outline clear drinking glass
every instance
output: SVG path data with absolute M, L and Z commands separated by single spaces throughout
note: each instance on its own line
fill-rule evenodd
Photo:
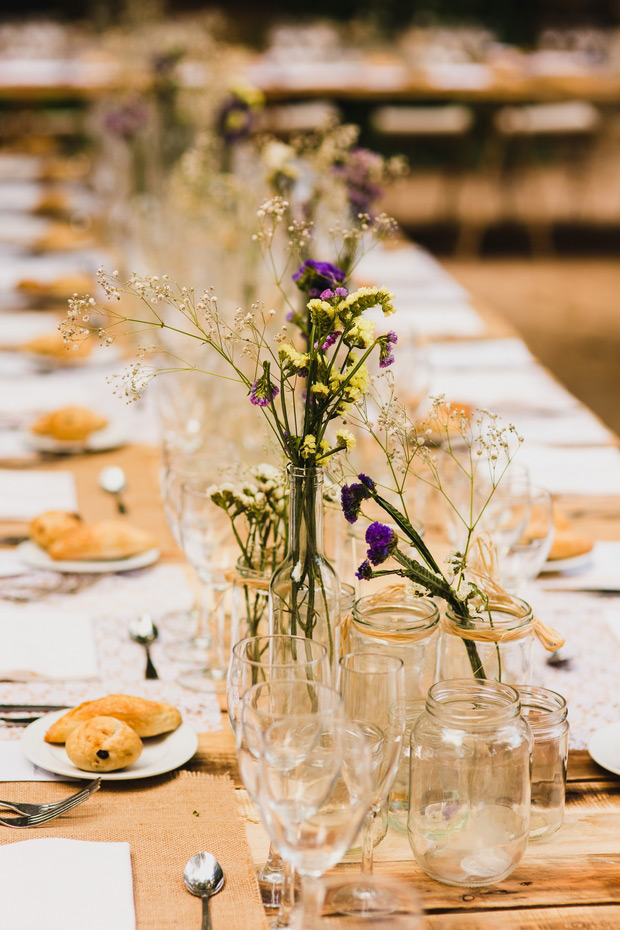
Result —
M 348 626 L 348 652 L 369 652 L 395 656 L 403 660 L 405 671 L 405 700 L 412 701 L 425 698 L 429 687 L 436 680 L 440 637 L 439 610 L 431 598 L 415 597 L 405 586 L 398 588 L 393 587 L 358 599 L 354 606 L 351 622 Z
M 411 738 L 411 764 L 408 830 L 410 843 L 417 862 L 428 875 L 442 883 L 468 886 L 494 884 L 511 873 L 525 853 L 530 825 L 530 771 L 532 736 L 529 726 L 520 715 L 519 696 L 515 688 L 494 681 L 471 679 L 438 682 L 430 688 L 424 711 L 414 725 Z
M 370 748 L 364 729 L 349 721 L 343 722 L 332 717 L 315 715 L 309 722 L 285 720 L 273 723 L 264 735 L 258 796 L 265 827 L 282 855 L 303 878 L 303 915 L 297 925 L 306 928 L 319 927 L 323 890 L 319 880 L 323 873 L 338 863 L 361 827 L 371 801 L 373 787 Z
M 225 471 L 234 459 L 234 447 L 229 443 L 212 436 L 209 453 L 201 452 L 181 452 L 164 444 L 162 451 L 162 462 L 160 472 L 160 491 L 166 519 L 176 543 L 182 548 L 180 535 L 181 497 L 181 487 L 183 482 L 195 478 L 212 479 L 213 484 L 220 482 Z M 199 624 L 200 610 L 199 604 L 195 603 L 191 610 L 168 613 L 163 619 L 168 629 L 190 636 Z
M 403 659 L 377 653 L 346 654 L 340 661 L 337 687 L 342 696 L 344 713 L 347 719 L 355 722 L 367 733 L 371 748 L 373 785 L 370 809 L 365 819 L 362 850 L 362 878 L 343 889 L 336 898 L 339 912 L 353 915 L 366 914 L 376 916 L 392 913 L 394 903 L 385 895 L 377 895 L 376 889 L 365 882 L 365 876 L 373 872 L 373 822 L 387 798 L 396 774 L 400 760 L 405 721 L 405 677 Z
M 239 724 L 243 694 L 258 682 L 295 679 L 315 681 L 330 685 L 330 670 L 327 648 L 321 644 L 304 638 L 281 635 L 249 637 L 236 643 L 232 650 L 227 679 L 227 696 L 228 718 L 234 735 Z M 265 865 L 258 872 L 258 881 L 264 906 L 273 909 L 280 908 L 283 877 L 282 858 L 271 844 Z
M 333 724 L 342 720 L 342 702 L 339 694 L 328 686 L 316 682 L 291 679 L 257 683 L 243 693 L 241 711 L 235 733 L 236 750 L 240 774 L 250 798 L 255 804 L 259 805 L 260 766 L 263 750 L 263 736 L 271 725 L 277 722 L 285 722 L 294 730 L 303 728 L 304 736 L 308 738 L 320 733 L 323 720 Z M 294 877 L 289 867 L 283 869 L 283 878 L 279 913 L 272 926 L 273 930 L 283 930 L 290 927 L 291 916 L 294 903 Z
M 201 667 L 180 673 L 178 683 L 193 690 L 210 690 L 214 682 L 225 680 L 228 664 L 226 645 L 226 613 L 225 596 L 230 587 L 226 574 L 235 558 L 234 543 L 227 514 L 213 503 L 208 492 L 211 483 L 210 479 L 193 479 L 182 483 L 179 529 L 181 543 L 184 553 L 195 570 L 202 584 L 202 597 L 198 631 L 189 639 L 168 645 L 168 653 L 175 659 L 196 664 Z
M 569 726 L 567 718 L 568 711 L 566 701 L 560 694 L 546 689 L 535 687 L 515 686 L 519 694 L 522 715 L 529 725 L 533 736 L 533 749 L 531 779 L 531 818 L 529 840 L 547 839 L 561 827 L 564 815 Z
M 382 917 L 375 921 L 361 914 L 358 919 L 347 917 L 344 923 L 342 917 L 333 915 L 336 910 L 332 899 L 340 893 L 345 879 L 342 873 L 336 873 L 322 878 L 323 894 L 323 921 L 317 926 L 324 930 L 344 930 L 374 930 L 423 930 L 426 926 L 421 910 L 419 898 L 410 882 L 399 880 L 383 874 L 367 876 L 366 881 L 375 894 L 380 895 L 388 894 L 396 903 L 394 911 L 385 921 Z M 317 924 L 307 924 L 302 921 L 301 930 L 314 930 Z
M 397 832 L 406 834 L 409 805 L 410 775 L 410 743 L 412 730 L 415 723 L 425 707 L 425 700 L 419 699 L 414 701 L 407 701 L 404 708 L 405 718 L 405 726 L 401 758 L 389 798 L 389 823 Z M 393 711 L 389 718 L 393 719 Z
M 510 593 L 520 595 L 527 584 L 535 579 L 544 565 L 551 549 L 555 530 L 551 494 L 542 488 L 530 486 L 524 501 L 526 501 L 529 517 L 520 537 L 507 550 L 499 555 L 499 567 L 502 586 Z

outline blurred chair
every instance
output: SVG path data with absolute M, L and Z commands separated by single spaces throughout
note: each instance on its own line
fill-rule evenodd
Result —
M 522 223 L 527 230 L 533 253 L 553 252 L 552 223 L 564 213 L 566 218 L 575 219 L 579 217 L 583 204 L 586 176 L 587 158 L 602 122 L 602 116 L 597 108 L 584 100 L 557 103 L 502 107 L 494 116 L 480 172 L 487 178 L 495 178 L 499 193 L 501 218 L 513 218 Z M 484 228 L 473 223 L 459 243 L 459 251 L 477 252 Z M 544 169 L 545 149 L 553 154 L 555 169 Z M 561 174 L 565 174 L 566 188 L 562 194 Z
M 436 165 L 438 160 L 444 169 L 441 173 L 437 197 L 437 208 L 432 211 L 433 220 L 437 218 L 451 222 L 459 222 L 459 200 L 464 174 L 468 164 L 470 132 L 474 121 L 473 111 L 468 107 L 461 105 L 444 105 L 440 106 L 385 106 L 375 109 L 370 116 L 370 126 L 377 135 L 397 145 L 399 150 L 408 156 L 413 173 L 422 168 L 421 149 L 433 155 L 433 174 L 437 173 Z
M 330 125 L 340 120 L 340 111 L 335 105 L 327 101 L 318 100 L 284 105 L 272 105 L 266 108 L 261 115 L 259 128 L 264 131 L 269 132 L 281 137 L 287 137 L 293 134 L 325 129 Z

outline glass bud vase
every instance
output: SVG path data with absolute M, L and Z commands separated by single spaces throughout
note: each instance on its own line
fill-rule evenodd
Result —
M 268 608 L 270 579 L 273 572 L 271 564 L 266 568 L 248 566 L 244 559 L 240 558 L 237 562 L 233 580 L 232 595 L 231 638 L 231 647 L 240 640 L 249 637 L 268 634 L 269 612 Z
M 270 588 L 270 633 L 305 636 L 324 644 L 328 650 L 332 671 L 338 662 L 340 651 L 340 585 L 336 573 L 324 555 L 323 526 L 323 468 L 319 466 L 298 467 L 289 465 L 290 494 L 289 507 L 289 539 L 287 555 L 272 576 Z

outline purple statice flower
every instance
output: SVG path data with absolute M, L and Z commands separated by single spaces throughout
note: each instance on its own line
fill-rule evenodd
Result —
M 360 481 L 369 491 L 374 492 L 375 488 L 375 482 L 368 476 L 363 473 L 359 473 L 357 477 L 358 477 Z
M 336 330 L 328 335 L 325 339 L 321 346 L 321 351 L 327 351 L 338 339 L 342 335 L 342 331 Z M 318 342 L 315 342 L 314 347 L 315 349 L 318 348 Z
M 339 287 L 334 290 L 330 288 L 323 291 L 320 295 L 321 300 L 330 300 L 336 297 L 344 297 L 348 296 L 348 289 L 343 287 Z
M 389 331 L 387 336 L 379 337 L 378 341 L 380 350 L 379 363 L 379 368 L 387 368 L 394 362 L 393 347 L 398 341 L 398 335 L 393 331 Z
M 250 393 L 250 400 L 253 405 L 264 407 L 268 406 L 275 398 L 279 393 L 279 388 L 270 381 L 268 367 L 264 372 L 262 376 L 251 384 Z
M 344 271 L 331 263 L 307 259 L 302 263 L 297 271 L 293 274 L 292 278 L 300 290 L 306 293 L 311 297 L 318 297 L 327 289 L 331 289 L 338 286 L 344 282 L 346 276 Z
M 368 580 L 372 578 L 372 567 L 369 561 L 365 559 L 365 561 L 361 563 L 357 570 L 356 569 L 355 576 L 360 580 Z
M 363 501 L 369 499 L 371 495 L 368 489 L 362 483 L 354 483 L 350 485 L 344 485 L 341 490 L 341 505 L 345 518 L 350 524 L 354 524 L 358 519 L 361 507 Z
M 397 545 L 397 537 L 393 530 L 388 526 L 379 522 L 373 522 L 367 529 L 365 536 L 366 541 L 368 545 L 367 556 L 369 561 L 374 565 L 378 565 L 382 563 L 386 560 Z
M 347 160 L 344 164 L 337 166 L 334 170 L 344 181 L 347 191 L 351 212 L 355 218 L 360 212 L 372 215 L 375 202 L 382 196 L 383 191 L 381 185 L 377 183 L 377 178 L 382 176 L 383 165 L 381 156 L 367 149 L 357 147 L 350 150 Z
M 286 321 L 288 322 L 292 322 L 294 317 L 295 316 L 294 311 L 289 311 L 286 315 Z
M 131 141 L 148 122 L 149 116 L 147 108 L 138 97 L 123 103 L 108 111 L 104 119 L 104 126 L 111 133 L 127 141 Z
M 250 103 L 233 93 L 221 106 L 216 119 L 216 128 L 223 141 L 229 145 L 246 138 L 252 130 L 254 121 L 252 108 Z

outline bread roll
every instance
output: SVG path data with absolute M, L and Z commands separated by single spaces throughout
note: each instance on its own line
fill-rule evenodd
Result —
M 80 519 L 76 514 L 63 511 L 50 510 L 35 518 L 30 524 L 30 535 L 33 541 L 46 550 L 56 539 L 82 525 Z
M 85 439 L 93 432 L 104 428 L 108 422 L 105 418 L 90 410 L 79 406 L 67 406 L 56 411 L 43 415 L 32 424 L 31 431 L 36 434 L 50 436 L 58 440 L 77 441 Z
M 45 741 L 51 743 L 64 743 L 71 732 L 84 722 L 98 716 L 112 717 L 127 724 L 141 737 L 148 737 L 174 730 L 182 723 L 181 713 L 173 705 L 121 694 L 112 694 L 94 701 L 86 702 L 70 710 L 56 721 L 45 734 Z
M 566 531 L 557 531 L 557 529 L 547 561 L 557 561 L 575 557 L 586 554 L 592 550 L 594 545 L 593 541 L 589 538 Z
M 24 348 L 36 355 L 55 360 L 64 364 L 70 365 L 87 357 L 92 353 L 93 343 L 86 341 L 80 344 L 76 343 L 72 346 L 66 346 L 62 334 L 56 330 L 36 337 L 25 344 Z
M 70 761 L 80 769 L 92 772 L 109 772 L 132 765 L 140 757 L 143 747 L 140 739 L 134 730 L 125 723 L 113 717 L 101 715 L 81 723 L 68 737 L 66 743 L 66 751 Z
M 150 533 L 134 527 L 120 520 L 106 520 L 87 525 L 81 525 L 57 539 L 49 546 L 48 553 L 53 560 L 110 560 L 127 558 L 156 547 L 157 541 Z

